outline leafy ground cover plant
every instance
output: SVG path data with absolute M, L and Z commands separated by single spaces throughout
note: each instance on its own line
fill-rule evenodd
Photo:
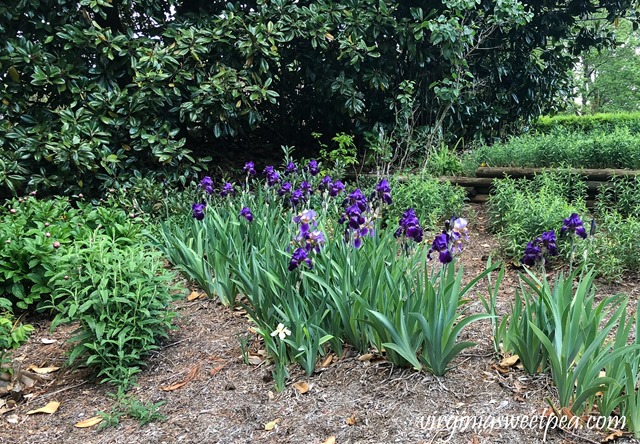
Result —
M 168 306 L 175 296 L 176 287 L 171 283 L 173 276 L 165 267 L 158 254 L 138 245 L 120 246 L 115 239 L 96 232 L 90 239 L 75 242 L 67 255 L 61 257 L 55 273 L 51 273 L 53 291 L 49 307 L 57 311 L 51 329 L 63 323 L 78 321 L 80 326 L 74 339 L 74 345 L 69 358 L 71 364 L 80 358 L 87 365 L 96 366 L 98 378 L 126 388 L 133 382 L 133 377 L 144 364 L 143 357 L 158 346 L 158 340 L 167 337 L 175 313 Z
M 446 219 L 450 218 L 452 214 L 461 214 L 466 198 L 466 193 L 462 187 L 439 181 L 436 177 L 426 176 L 411 176 L 406 181 L 392 180 L 395 204 L 387 213 L 385 220 L 388 225 L 395 225 L 401 216 L 403 211 L 409 208 L 414 208 L 418 217 L 422 222 L 424 226 L 432 230 L 437 230 Z
M 95 229 L 100 233 L 106 233 L 122 245 L 137 243 L 143 232 L 143 227 L 138 219 L 113 206 L 113 202 L 109 200 L 98 206 L 83 201 L 81 195 L 75 198 L 59 197 L 51 199 L 38 199 L 35 192 L 27 196 L 6 201 L 4 207 L 0 211 L 0 297 L 10 301 L 12 310 L 24 310 L 35 307 L 48 299 L 52 292 L 49 276 L 57 271 L 57 266 L 74 242 L 85 239 L 93 235 Z
M 21 345 L 26 342 L 31 333 L 34 331 L 34 326 L 27 324 L 23 324 L 15 320 L 12 315 L 6 312 L 8 304 L 3 304 L 0 298 L 0 366 L 10 361 L 9 358 L 9 351 L 17 348 Z
M 489 212 L 492 230 L 496 232 L 501 244 L 502 250 L 507 256 L 516 257 L 521 256 L 525 247 L 523 240 L 533 240 L 541 233 L 560 227 L 565 214 L 584 214 L 586 189 L 584 183 L 574 174 L 564 171 L 550 171 L 536 176 L 532 181 L 507 179 L 496 181 L 493 194 L 489 198 Z M 558 243 L 561 252 L 567 252 L 571 249 L 561 242 Z

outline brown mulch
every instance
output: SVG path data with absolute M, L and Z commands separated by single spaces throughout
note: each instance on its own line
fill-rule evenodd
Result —
M 298 367 L 290 367 L 291 378 L 284 392 L 276 394 L 269 364 L 243 364 L 238 335 L 250 335 L 250 325 L 242 311 L 230 309 L 208 299 L 177 302 L 177 328 L 159 351 L 152 353 L 131 394 L 144 402 L 166 402 L 160 409 L 167 419 L 142 426 L 132 418 L 122 418 L 119 425 L 99 430 L 97 426 L 80 429 L 73 425 L 102 411 L 109 412 L 114 402 L 111 387 L 88 380 L 87 370 L 64 368 L 65 354 L 73 327 L 61 327 L 51 334 L 47 320 L 36 320 L 37 330 L 26 344 L 14 353 L 14 364 L 25 368 L 30 365 L 63 367 L 35 384 L 13 410 L 0 415 L 0 443 L 155 443 L 324 443 L 335 437 L 335 443 L 540 443 L 602 442 L 606 434 L 580 430 L 573 433 L 551 430 L 490 427 L 453 433 L 445 427 L 430 427 L 430 415 L 460 415 L 501 417 L 505 415 L 539 415 L 546 406 L 545 398 L 556 399 L 549 376 L 532 377 L 517 368 L 500 369 L 492 346 L 488 321 L 477 322 L 463 332 L 461 339 L 475 341 L 478 346 L 465 350 L 455 362 L 456 366 L 443 378 L 398 368 L 381 359 L 366 359 L 348 350 L 308 378 Z M 486 232 L 487 217 L 483 207 L 473 205 L 471 242 L 461 258 L 467 278 L 484 269 L 487 256 L 498 251 L 497 240 Z M 513 299 L 518 271 L 510 267 L 503 283 L 498 308 L 504 313 Z M 635 302 L 640 292 L 637 279 L 623 285 L 598 287 L 606 294 L 624 290 Z M 51 401 L 61 402 L 57 413 L 26 415 L 27 411 L 43 406 Z M 486 289 L 480 284 L 470 297 L 469 312 L 483 312 L 477 296 Z M 310 390 L 302 395 L 294 386 L 295 382 L 307 382 Z M 251 345 L 252 352 L 259 356 L 260 343 L 256 338 Z M 185 385 L 170 391 L 161 389 L 186 381 Z M 55 344 L 43 344 L 42 338 L 58 339 Z M 273 429 L 265 431 L 265 425 L 275 421 Z M 625 438 L 616 442 L 633 442 Z

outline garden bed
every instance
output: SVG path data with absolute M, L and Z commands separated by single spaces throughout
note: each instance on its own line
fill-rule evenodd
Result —
M 176 302 L 178 328 L 158 351 L 153 352 L 132 393 L 142 401 L 167 402 L 161 409 L 167 420 L 142 426 L 130 418 L 122 418 L 120 425 L 99 431 L 94 427 L 79 429 L 73 425 L 102 411 L 109 412 L 114 402 L 108 394 L 111 388 L 86 379 L 86 371 L 62 368 L 25 391 L 28 396 L 15 409 L 0 416 L 0 442 L 41 443 L 61 442 L 70 443 L 178 442 L 191 443 L 213 442 L 230 443 L 324 443 L 333 435 L 337 443 L 423 442 L 488 443 L 538 443 L 545 438 L 544 430 L 526 430 L 503 428 L 462 432 L 452 435 L 444 428 L 429 430 L 429 415 L 539 415 L 547 405 L 545 398 L 556 399 L 549 376 L 530 377 L 516 367 L 500 367 L 492 347 L 489 321 L 474 323 L 463 333 L 462 339 L 475 341 L 478 345 L 462 353 L 454 362 L 455 367 L 444 377 L 438 378 L 428 373 L 396 368 L 376 355 L 360 355 L 349 350 L 340 358 L 325 360 L 310 378 L 296 366 L 290 366 L 291 379 L 282 393 L 275 393 L 270 365 L 264 364 L 260 341 L 250 342 L 251 364 L 243 364 L 238 336 L 246 334 L 250 326 L 243 311 L 224 307 L 217 302 L 201 298 Z M 73 326 L 61 327 L 50 335 L 48 321 L 40 321 L 28 342 L 14 354 L 14 363 L 24 368 L 32 364 L 41 367 L 62 365 Z M 461 257 L 466 281 L 484 269 L 488 255 L 499 250 L 497 240 L 487 232 L 488 220 L 484 206 L 471 204 L 471 240 Z M 499 313 L 505 313 L 513 299 L 518 270 L 509 267 L 498 298 Z M 566 432 L 548 431 L 546 442 L 601 442 L 606 434 L 577 431 L 586 441 Z M 636 277 L 614 287 L 599 285 L 598 297 L 622 291 L 637 299 L 640 295 L 640 280 Z M 51 400 L 62 403 L 55 414 L 26 415 L 27 411 L 43 406 Z M 475 314 L 484 311 L 478 299 L 485 286 L 479 284 L 471 294 L 470 311 Z M 185 380 L 190 372 L 195 376 L 182 387 L 168 391 L 162 389 Z M 305 394 L 293 386 L 298 382 L 307 382 L 308 390 Z M 56 343 L 44 344 L 42 339 L 57 339 Z

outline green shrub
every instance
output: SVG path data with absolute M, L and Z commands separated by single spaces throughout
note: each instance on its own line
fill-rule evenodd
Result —
M 599 218 L 600 226 L 595 235 L 588 258 L 588 262 L 595 267 L 602 276 L 611 281 L 620 279 L 626 272 L 637 272 L 640 268 L 640 232 L 640 218 L 630 216 L 626 218 L 614 210 L 605 213 Z
M 8 351 L 17 348 L 21 345 L 26 342 L 31 333 L 34 331 L 34 327 L 28 324 L 17 323 L 11 314 L 2 313 L 2 310 L 7 308 L 5 303 L 0 298 L 0 366 L 8 361 Z
M 0 214 L 0 296 L 11 300 L 12 308 L 23 310 L 33 306 L 46 298 L 51 291 L 45 272 L 54 270 L 61 256 L 75 238 L 81 237 L 83 220 L 79 211 L 71 207 L 68 198 L 58 198 L 51 200 L 39 200 L 32 196 L 7 201 L 3 210 Z
M 609 133 L 601 132 L 586 133 L 573 132 L 560 128 L 555 130 L 548 134 L 527 134 L 512 138 L 506 142 L 481 147 L 468 153 L 465 158 L 466 163 L 473 163 L 477 166 L 484 164 L 491 167 L 552 167 L 565 166 L 579 168 L 625 168 L 640 169 L 640 133 L 633 133 L 627 128 L 621 127 L 614 129 Z
M 425 166 L 425 171 L 434 176 L 457 176 L 463 174 L 464 168 L 461 158 L 456 154 L 455 149 L 451 149 L 443 145 L 441 148 L 429 154 Z
M 175 313 L 169 309 L 176 287 L 171 284 L 174 275 L 166 270 L 159 254 L 135 245 L 121 246 L 117 240 L 96 232 L 91 239 L 75 242 L 67 254 L 61 257 L 56 272 L 51 275 L 53 291 L 50 307 L 56 310 L 57 314 L 52 324 L 52 329 L 63 323 L 78 321 L 80 325 L 70 357 L 70 364 L 80 358 L 87 365 L 97 366 L 97 375 L 105 381 L 124 386 L 132 383 L 132 376 L 137 373 L 144 364 L 143 357 L 158 347 L 157 340 L 166 337 Z
M 596 205 L 597 214 L 602 217 L 609 212 L 614 211 L 625 217 L 631 217 L 640 218 L 640 175 L 633 177 L 615 177 L 599 189 Z
M 631 133 L 636 134 L 640 133 L 640 113 L 600 113 L 589 115 L 575 115 L 545 116 L 540 117 L 533 125 L 533 129 L 545 133 L 549 133 L 556 129 L 561 128 L 577 132 L 609 132 L 621 127 L 629 129 Z
M 394 204 L 388 211 L 385 218 L 386 222 L 389 226 L 396 226 L 402 213 L 408 208 L 414 208 L 417 215 L 423 226 L 431 229 L 438 230 L 443 220 L 451 218 L 454 214 L 461 215 L 466 197 L 466 193 L 463 188 L 448 182 L 442 182 L 435 177 L 425 176 L 409 176 L 406 181 L 401 181 L 396 178 L 391 181 Z
M 543 232 L 554 229 L 558 230 L 562 225 L 563 219 L 574 213 L 582 214 L 586 213 L 585 201 L 586 191 L 586 186 L 577 175 L 564 171 L 546 172 L 537 176 L 532 180 L 523 179 L 519 180 L 507 179 L 495 181 L 493 192 L 489 199 L 489 213 L 491 220 L 491 228 L 497 235 L 505 254 L 511 257 L 515 257 L 521 254 L 525 245 Z
M 113 202 L 109 200 L 100 207 L 63 197 L 41 200 L 32 195 L 7 201 L 0 211 L 0 296 L 10 300 L 13 305 L 12 309 L 24 310 L 32 308 L 42 301 L 47 299 L 52 290 L 47 275 L 55 271 L 59 262 L 73 242 L 90 237 L 95 229 L 118 240 L 122 245 L 135 243 L 143 232 L 143 226 L 137 218 L 132 218 L 122 210 L 112 206 Z

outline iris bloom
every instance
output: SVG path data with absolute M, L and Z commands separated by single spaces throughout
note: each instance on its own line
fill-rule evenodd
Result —
M 280 196 L 283 196 L 290 193 L 292 189 L 292 185 L 290 182 L 286 182 L 282 184 L 281 188 L 278 192 L 279 197 Z
M 521 262 L 522 263 L 528 266 L 533 266 L 538 261 L 542 259 L 542 252 L 539 246 L 534 242 L 529 242 L 526 247 Z
M 221 191 L 220 194 L 221 197 L 225 197 L 229 195 L 235 196 L 236 192 L 232 184 L 228 182 L 226 182 L 223 186 Z
M 329 184 L 329 194 L 331 197 L 335 197 L 339 194 L 345 190 L 345 185 L 339 180 Z
M 563 226 L 561 229 L 561 235 L 563 235 L 567 232 L 575 234 L 583 239 L 587 238 L 587 234 L 582 221 L 579 216 L 575 212 L 569 217 L 563 220 Z
M 332 184 L 332 180 L 331 180 L 330 176 L 327 175 L 323 178 L 322 178 L 318 186 L 318 189 L 321 191 L 325 190 L 330 188 Z
M 309 172 L 312 176 L 316 176 L 320 171 L 318 163 L 315 159 L 311 159 L 308 164 L 307 168 Z
M 539 242 L 543 245 L 550 256 L 555 256 L 559 253 L 556 244 L 556 235 L 554 230 L 543 232 L 543 233 L 539 239 Z
M 306 237 L 305 241 L 306 241 L 305 249 L 308 251 L 314 250 L 316 253 L 320 253 L 320 249 L 322 245 L 326 243 L 326 240 L 323 232 L 318 230 L 314 230 L 306 233 Z
M 291 335 L 291 331 L 287 328 L 281 323 L 279 323 L 277 327 L 270 335 L 273 337 L 277 336 L 282 340 L 284 340 L 286 336 L 287 336 Z
M 311 226 L 316 227 L 317 223 L 315 219 L 317 214 L 314 210 L 308 209 L 303 211 L 297 216 L 293 218 L 293 221 L 300 224 L 300 233 L 304 236 L 309 231 Z
M 541 236 L 528 243 L 520 262 L 528 266 L 534 266 L 536 262 L 542 261 L 546 253 L 550 256 L 555 256 L 559 253 L 556 244 L 556 235 L 554 230 L 549 230 L 551 231 L 543 232 Z
M 280 176 L 278 172 L 276 172 L 273 166 L 266 166 L 263 172 L 264 172 L 265 175 L 267 180 L 267 184 L 268 186 L 272 186 L 280 182 Z
M 392 204 L 391 189 L 389 183 L 387 179 L 382 179 L 377 185 L 373 196 L 381 199 L 384 203 L 388 204 Z
M 367 199 L 360 189 L 356 189 L 347 196 L 343 203 L 343 206 L 347 206 L 348 204 L 355 205 L 363 212 L 368 210 L 368 204 Z M 340 181 L 336 181 L 337 184 Z
M 293 252 L 288 269 L 290 271 L 295 270 L 301 263 L 306 262 L 310 269 L 313 267 L 312 262 L 308 255 L 308 252 L 304 248 L 300 247 Z
M 203 189 L 207 194 L 213 194 L 213 181 L 211 177 L 210 176 L 206 176 L 199 182 L 199 187 Z
M 462 251 L 462 244 L 463 240 L 469 240 L 468 233 L 468 221 L 463 218 L 454 218 L 450 225 L 452 227 L 451 234 L 452 238 L 456 245 L 458 249 L 458 251 Z
M 193 217 L 198 220 L 203 220 L 205 215 L 204 212 L 206 205 L 205 203 L 194 203 L 192 206 Z
M 246 218 L 247 221 L 252 222 L 253 222 L 254 218 L 249 207 L 243 207 L 240 212 L 238 216 Z
M 301 190 L 306 194 L 311 194 L 313 190 L 309 182 L 305 181 L 303 181 L 300 185 L 300 190 Z
M 291 162 L 288 162 L 285 168 L 285 174 L 288 175 L 297 172 L 297 167 L 293 161 L 289 161 Z
M 305 202 L 305 196 L 302 190 L 301 189 L 297 189 L 291 194 L 290 201 L 291 203 L 294 207 L 300 204 Z
M 436 235 L 432 243 L 432 246 L 428 253 L 428 258 L 431 259 L 432 253 L 437 252 L 439 253 L 439 260 L 442 264 L 446 264 L 452 262 L 453 258 L 452 252 L 449 247 L 450 236 L 446 232 Z
M 250 161 L 248 162 L 246 162 L 243 169 L 248 175 L 252 176 L 256 175 L 255 165 L 254 162 Z
M 413 208 L 408 208 L 403 214 L 400 219 L 399 223 L 399 227 L 394 234 L 397 238 L 403 235 L 413 240 L 418 243 L 422 241 L 424 232 L 421 226 Z

